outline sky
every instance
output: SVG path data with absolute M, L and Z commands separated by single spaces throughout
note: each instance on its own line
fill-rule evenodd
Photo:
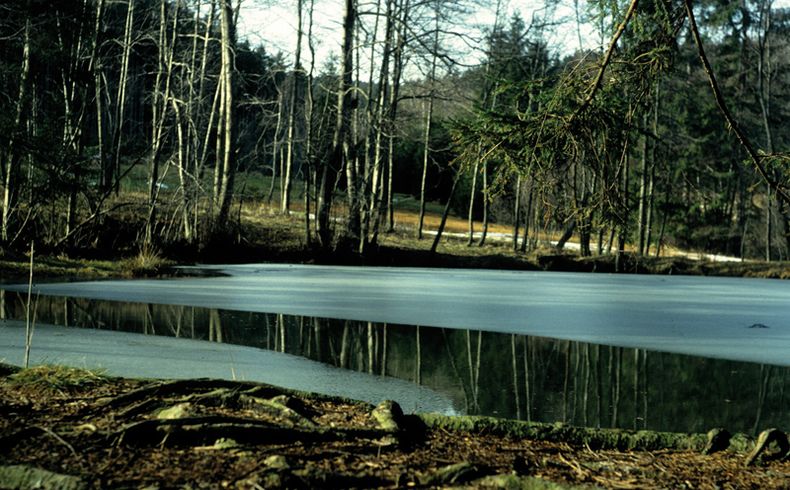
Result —
M 296 0 L 241 0 L 241 8 L 239 16 L 239 32 L 254 45 L 263 44 L 271 54 L 282 52 L 288 60 L 292 60 L 295 49 L 297 20 L 296 13 Z M 317 55 L 316 67 L 320 69 L 330 55 L 339 53 L 342 40 L 341 26 L 344 14 L 343 0 L 315 0 L 314 36 Z M 576 27 L 574 0 L 560 0 L 553 17 L 558 23 L 553 35 L 548 37 L 549 45 L 561 53 L 571 53 L 579 47 L 579 35 Z M 481 29 L 492 26 L 496 16 L 496 0 L 482 0 L 482 6 L 465 19 L 460 19 L 453 28 L 457 31 L 464 32 L 477 39 L 482 38 Z M 502 0 L 505 23 L 517 11 L 528 25 L 535 12 L 546 4 L 545 0 Z M 582 27 L 582 41 L 585 49 L 596 49 L 609 40 L 602 40 L 594 34 L 591 26 Z M 469 64 L 479 63 L 482 59 L 482 51 L 468 51 L 462 62 Z M 375 0 L 360 0 L 361 10 L 375 10 Z M 774 0 L 774 8 L 790 8 L 790 0 Z M 306 41 L 303 47 L 304 64 L 309 61 Z M 579 5 L 583 10 L 586 0 L 578 0 Z M 468 48 L 459 44 L 457 48 L 461 50 Z M 305 0 L 305 11 L 310 0 Z
M 254 45 L 263 44 L 270 53 L 282 52 L 290 60 L 295 50 L 297 20 L 296 13 L 296 0 L 242 0 L 239 18 L 239 32 Z M 314 33 L 317 55 L 317 68 L 333 53 L 339 53 L 342 38 L 341 28 L 344 12 L 343 0 L 315 0 Z M 477 38 L 481 37 L 481 29 L 493 25 L 495 18 L 496 2 L 490 0 L 465 19 L 460 19 L 456 29 Z M 558 46 L 566 46 L 567 51 L 571 51 L 578 47 L 578 37 L 575 29 L 572 2 L 567 5 L 561 5 L 554 17 L 566 21 L 563 25 L 558 27 L 556 36 L 549 41 Z M 514 13 L 518 11 L 528 24 L 536 9 L 543 5 L 543 1 L 525 0 L 503 0 L 506 23 Z M 480 53 L 470 52 L 464 59 L 465 63 L 473 64 L 480 59 Z M 363 1 L 363 8 L 375 9 L 375 4 L 372 0 Z M 303 56 L 310 55 L 303 43 Z

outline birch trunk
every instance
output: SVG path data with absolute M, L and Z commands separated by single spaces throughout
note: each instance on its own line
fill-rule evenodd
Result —
M 222 170 L 218 199 L 219 207 L 216 224 L 220 226 L 226 226 L 233 194 L 235 176 L 234 105 L 234 87 L 233 73 L 235 62 L 235 27 L 233 23 L 233 8 L 230 0 L 222 0 L 221 11 L 221 28 L 222 50 L 221 60 L 222 100 L 223 114 L 221 132 L 223 139 L 221 146 Z
M 477 245 L 482 247 L 485 243 L 487 236 L 489 221 L 489 215 L 488 208 L 489 204 L 488 187 L 488 162 L 482 162 L 482 178 L 483 176 L 482 191 L 483 219 L 482 226 L 483 227 L 480 240 Z
M 477 182 L 477 177 L 479 170 L 479 159 L 476 158 L 472 175 L 472 180 L 468 211 L 468 232 L 469 234 L 467 242 L 467 246 L 471 246 L 474 241 L 474 207 Z
M 395 223 L 394 218 L 393 186 L 394 174 L 394 143 L 395 137 L 394 130 L 396 121 L 399 98 L 400 86 L 404 61 L 403 54 L 406 36 L 406 28 L 408 24 L 410 2 L 407 0 L 402 0 L 401 10 L 399 19 L 400 25 L 397 31 L 397 41 L 393 55 L 393 69 L 392 82 L 393 86 L 390 93 L 389 116 L 390 132 L 388 136 L 388 161 L 387 184 L 387 217 L 388 221 L 387 232 L 393 232 Z
M 417 237 L 420 241 L 423 237 L 423 228 L 425 212 L 425 195 L 427 176 L 427 171 L 430 154 L 430 140 L 434 107 L 434 93 L 436 81 L 436 70 L 438 54 L 439 30 L 439 13 L 437 9 L 435 13 L 435 26 L 432 57 L 430 75 L 429 81 L 431 85 L 429 94 L 427 110 L 426 111 L 424 132 L 423 165 L 421 183 L 420 206 Z
M 389 117 L 389 110 L 386 106 L 389 99 L 389 76 L 390 54 L 392 48 L 393 26 L 393 0 L 387 0 L 385 33 L 379 85 L 378 99 L 376 109 L 375 139 L 371 180 L 371 188 L 368 208 L 363 225 L 363 231 L 360 252 L 364 253 L 367 243 L 376 244 L 381 215 L 380 211 L 382 207 L 381 197 L 384 192 L 384 183 L 382 177 L 382 168 L 383 138 L 392 131 L 392 123 Z M 371 219 L 373 222 L 372 235 L 368 238 Z
M 311 233 L 311 222 L 310 211 L 311 201 L 310 197 L 311 189 L 311 177 L 313 173 L 313 124 L 314 102 L 313 82 L 315 66 L 315 47 L 313 41 L 313 26 L 314 0 L 310 0 L 310 4 L 308 16 L 308 31 L 307 36 L 310 55 L 310 68 L 307 76 L 306 91 L 305 116 L 305 123 L 306 133 L 305 137 L 306 143 L 305 152 L 306 156 L 305 161 L 306 167 L 304 173 L 304 218 L 305 244 L 310 249 L 312 240 Z
M 288 124 L 287 145 L 285 165 L 284 182 L 281 200 L 281 212 L 287 216 L 290 212 L 291 172 L 294 164 L 295 144 L 295 125 L 296 105 L 299 99 L 298 95 L 299 87 L 299 74 L 301 59 L 301 49 L 303 30 L 302 31 L 303 19 L 303 0 L 297 0 L 297 37 L 293 71 L 292 76 L 292 82 L 288 112 Z
M 129 63 L 132 45 L 132 35 L 134 22 L 135 0 L 128 0 L 125 21 L 123 39 L 123 46 L 120 71 L 114 111 L 114 120 L 112 128 L 112 175 L 117 176 L 121 174 L 121 148 L 123 144 L 123 132 L 125 120 L 126 98 L 128 88 L 129 68 Z M 120 192 L 119 181 L 114 183 L 116 193 Z

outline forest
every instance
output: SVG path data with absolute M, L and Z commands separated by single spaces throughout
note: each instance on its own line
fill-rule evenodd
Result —
M 336 20 L 343 40 L 329 59 L 318 58 L 314 0 L 293 0 L 297 24 L 289 53 L 272 52 L 247 40 L 237 29 L 242 8 L 231 0 L 9 0 L 0 7 L 0 173 L 2 189 L 0 251 L 20 251 L 35 246 L 53 252 L 199 249 L 211 243 L 231 244 L 252 240 L 245 217 L 256 216 L 261 223 L 285 217 L 306 250 L 346 250 L 363 256 L 375 252 L 385 237 L 400 228 L 396 212 L 408 203 L 415 216 L 409 236 L 428 240 L 425 218 L 431 209 L 443 218 L 430 238 L 436 251 L 448 214 L 468 222 L 467 244 L 485 245 L 490 225 L 507 226 L 514 253 L 530 251 L 546 238 L 579 244 L 581 256 L 631 253 L 658 256 L 668 247 L 763 260 L 787 260 L 790 253 L 790 205 L 789 190 L 790 10 L 767 0 L 651 0 L 575 2 L 570 21 L 557 2 L 548 0 L 527 19 L 497 3 L 495 20 L 476 38 L 462 24 L 477 7 L 472 0 L 345 0 Z M 575 46 L 555 44 L 557 29 L 570 27 Z M 462 52 L 473 44 L 477 59 Z

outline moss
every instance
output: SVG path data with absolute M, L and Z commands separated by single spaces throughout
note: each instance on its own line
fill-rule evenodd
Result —
M 498 475 L 488 476 L 474 481 L 471 486 L 477 488 L 497 488 L 509 490 L 578 490 L 591 487 L 572 486 L 546 480 L 536 477 L 524 476 L 520 476 L 512 475 Z
M 701 451 L 705 446 L 707 438 L 705 434 L 691 434 L 651 431 L 645 430 L 637 431 L 618 429 L 600 429 L 577 427 L 560 424 L 535 423 L 479 416 L 447 416 L 435 414 L 421 414 L 420 418 L 428 427 L 476 433 L 487 433 L 518 438 L 526 438 L 557 442 L 564 442 L 588 446 L 594 450 L 602 449 L 623 451 L 630 450 L 640 450 L 649 451 L 663 449 L 672 449 Z M 754 444 L 746 435 L 738 434 L 732 437 L 730 448 L 736 451 L 746 451 Z
M 5 465 L 0 467 L 0 487 L 12 489 L 47 489 L 70 490 L 81 490 L 89 486 L 78 477 L 56 473 L 45 470 L 24 465 Z

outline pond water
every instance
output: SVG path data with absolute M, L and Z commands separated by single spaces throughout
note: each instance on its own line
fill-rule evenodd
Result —
M 157 280 L 107 281 L 37 285 L 40 294 L 145 303 L 186 305 L 231 310 L 386 323 L 479 330 L 535 336 L 789 366 L 790 357 L 790 281 L 694 277 L 400 268 L 340 267 L 276 264 L 203 267 L 199 270 L 224 276 Z M 26 292 L 26 285 L 10 289 Z
M 400 324 L 145 303 L 125 303 L 81 298 L 40 296 L 36 310 L 38 323 L 61 326 L 42 328 L 34 339 L 33 352 L 44 353 L 50 362 L 66 361 L 78 365 L 132 366 L 144 376 L 214 376 L 256 379 L 295 388 L 343 395 L 374 402 L 393 397 L 408 410 L 437 410 L 589 426 L 699 432 L 717 426 L 750 433 L 772 426 L 789 427 L 790 368 L 763 363 L 751 363 L 503 332 Z M 21 324 L 0 328 L 0 358 L 21 354 Z M 5 292 L 0 311 L 4 318 L 24 318 L 24 293 Z M 182 368 L 174 374 L 161 370 Z

